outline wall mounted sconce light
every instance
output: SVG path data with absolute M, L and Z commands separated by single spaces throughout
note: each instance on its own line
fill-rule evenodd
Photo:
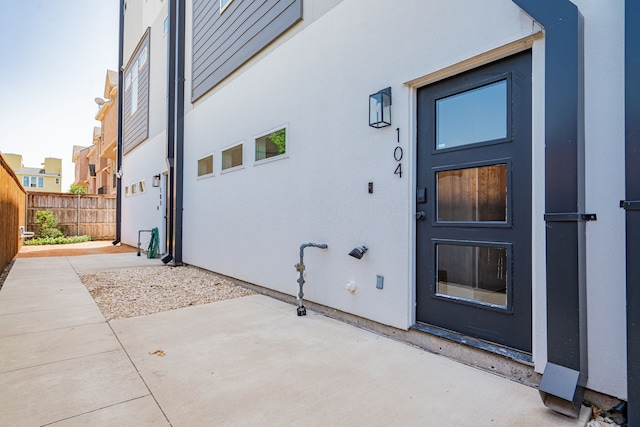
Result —
M 369 126 L 376 128 L 386 127 L 391 125 L 391 106 L 392 102 L 391 93 L 391 87 L 388 87 L 377 92 L 377 93 L 370 95 L 369 102 Z
M 160 185 L 160 175 L 158 174 L 153 176 L 152 185 L 154 187 L 159 187 Z
M 357 247 L 352 250 L 349 254 L 351 256 L 357 259 L 361 259 L 363 256 L 368 250 L 369 249 L 365 246 L 361 246 L 363 247 Z

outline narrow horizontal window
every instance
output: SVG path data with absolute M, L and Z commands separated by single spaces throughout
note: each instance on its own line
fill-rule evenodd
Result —
M 208 176 L 213 174 L 213 155 L 209 155 L 198 159 L 197 164 L 197 177 L 203 177 Z
M 225 170 L 241 166 L 243 163 L 243 145 L 241 144 L 228 149 L 227 149 L 222 152 L 222 170 Z
M 255 139 L 255 160 L 258 161 L 264 160 L 270 158 L 284 155 L 287 151 L 287 128 L 283 128 L 259 137 Z

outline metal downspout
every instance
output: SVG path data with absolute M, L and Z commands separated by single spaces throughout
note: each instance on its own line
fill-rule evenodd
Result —
M 167 246 L 168 254 L 162 260 L 166 263 L 172 260 L 172 265 L 182 265 L 182 221 L 183 199 L 183 159 L 184 145 L 183 141 L 184 131 L 183 121 L 184 113 L 184 71 L 185 5 L 184 0 L 169 0 L 169 26 L 168 49 L 167 93 L 167 150 L 166 160 L 168 171 L 167 222 L 168 220 Z
M 167 228 L 166 243 L 167 255 L 161 259 L 166 263 L 173 259 L 174 249 L 174 206 L 175 196 L 174 175 L 175 177 L 174 164 L 175 152 L 174 148 L 175 88 L 175 64 L 176 10 L 176 0 L 169 0 L 168 5 L 168 23 L 169 25 L 167 43 L 167 122 L 166 135 L 167 139 L 166 150 L 166 163 L 168 171 L 166 208 Z
M 119 8 L 119 39 L 118 74 L 118 99 L 117 144 L 116 177 L 116 234 L 115 239 L 112 243 L 116 246 L 121 240 L 122 203 L 122 168 L 123 146 L 122 142 L 123 136 L 123 95 L 121 91 L 123 87 L 123 69 L 124 51 L 123 47 L 124 43 L 124 0 L 121 0 Z
M 182 264 L 183 209 L 183 190 L 184 138 L 184 93 L 185 71 L 185 0 L 178 0 L 177 5 L 177 22 L 178 20 L 176 51 L 177 58 L 176 85 L 176 118 L 175 133 L 176 155 L 174 164 L 175 178 L 175 213 L 174 219 L 175 223 L 174 228 L 175 235 L 174 260 L 174 264 Z
M 585 250 L 586 230 L 585 220 L 595 220 L 595 215 L 584 214 L 584 102 L 583 19 L 576 5 L 568 0 L 512 0 L 525 12 L 544 27 L 545 33 L 545 193 L 546 253 L 547 274 L 546 279 L 547 307 L 547 361 L 539 389 L 544 405 L 573 418 L 579 415 L 588 375 L 586 306 L 586 254 Z
M 640 17 L 640 2 L 628 0 L 625 3 L 625 161 L 625 200 L 621 203 L 625 210 L 626 242 L 626 306 L 627 328 L 627 426 L 640 426 L 640 265 L 637 261 L 640 257 L 640 192 L 640 129 L 640 74 L 640 28 L 638 24 Z

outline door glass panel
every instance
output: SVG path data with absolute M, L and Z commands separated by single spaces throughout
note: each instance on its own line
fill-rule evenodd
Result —
M 436 100 L 436 149 L 440 150 L 470 144 L 507 138 L 507 79 L 444 98 Z
M 455 245 L 449 244 L 436 244 L 437 278 L 436 294 L 456 298 L 488 304 L 507 307 L 507 249 L 503 247 Z
M 437 221 L 442 222 L 507 222 L 507 164 L 491 165 L 471 168 L 440 171 L 436 173 L 437 189 Z

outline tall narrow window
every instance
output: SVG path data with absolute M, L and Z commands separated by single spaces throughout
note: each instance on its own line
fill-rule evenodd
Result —
M 135 114 L 138 108 L 138 60 L 133 65 L 131 72 L 131 115 Z
M 233 0 L 220 0 L 220 14 L 222 14 L 227 7 L 231 4 Z
M 23 187 L 29 187 L 29 177 L 27 176 L 23 176 Z
M 259 161 L 274 157 L 286 155 L 287 149 L 287 135 L 286 128 L 282 128 L 259 137 L 255 139 L 255 160 Z
M 38 188 L 44 188 L 44 178 L 42 177 L 38 177 Z
M 30 178 L 30 187 L 35 188 L 37 187 L 37 177 L 33 176 L 31 177 Z

